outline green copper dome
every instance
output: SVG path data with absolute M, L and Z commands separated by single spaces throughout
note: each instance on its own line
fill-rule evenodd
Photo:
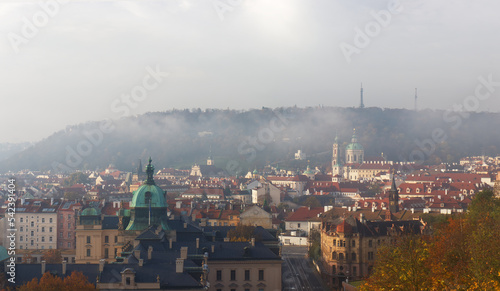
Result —
M 351 143 L 347 145 L 346 150 L 363 150 L 363 146 L 357 142 L 357 138 L 356 133 L 354 128 L 353 133 L 351 140 Z
M 165 192 L 160 187 L 156 186 L 153 178 L 154 168 L 150 157 L 149 163 L 146 167 L 147 179 L 136 191 L 134 191 L 132 200 L 130 203 L 130 214 L 131 218 L 126 230 L 143 230 L 152 225 L 161 225 L 164 230 L 169 229 L 168 225 L 167 206 L 165 196 Z
M 364 149 L 362 145 L 358 143 L 351 143 L 347 145 L 346 149 L 349 150 L 362 150 Z
M 85 209 L 84 209 L 81 214 L 81 216 L 97 216 L 101 214 L 100 210 L 96 208 L 90 207 Z
M 162 189 L 155 185 L 143 184 L 145 185 L 140 186 L 139 189 L 134 192 L 132 200 L 130 204 L 130 208 L 145 207 L 149 207 L 150 203 L 149 202 L 150 200 L 152 208 L 161 207 L 168 207 L 165 198 L 165 193 Z

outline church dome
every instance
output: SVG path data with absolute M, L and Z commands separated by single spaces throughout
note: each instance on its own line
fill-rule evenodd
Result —
M 356 142 L 357 143 L 351 143 L 347 145 L 346 149 L 349 150 L 364 150 L 363 146 L 360 144 Z
M 354 131 L 351 139 L 351 143 L 347 145 L 346 150 L 364 150 L 362 145 L 361 144 L 357 142 L 357 137 L 354 128 Z
M 141 186 L 134 192 L 132 200 L 130 204 L 130 208 L 143 207 L 149 207 L 149 199 L 151 202 L 151 207 L 167 207 L 165 197 L 165 193 L 162 189 L 155 185 L 145 184 Z
M 161 208 L 166 208 L 167 204 L 165 198 L 165 192 L 160 187 L 156 186 L 153 179 L 154 167 L 151 163 L 152 161 L 150 157 L 148 166 L 146 166 L 147 180 L 134 192 L 132 200 L 130 204 L 130 208 L 144 207 Z
M 101 214 L 101 211 L 99 209 L 91 207 L 85 209 L 81 212 L 81 216 L 97 216 Z

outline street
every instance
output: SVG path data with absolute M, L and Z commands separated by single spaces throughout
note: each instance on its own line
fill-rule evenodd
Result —
M 282 269 L 283 291 L 316 291 L 329 290 L 324 288 L 319 275 L 312 265 L 309 264 L 308 257 L 306 259 L 307 247 L 291 246 L 282 246 L 282 257 L 284 261 L 283 264 Z

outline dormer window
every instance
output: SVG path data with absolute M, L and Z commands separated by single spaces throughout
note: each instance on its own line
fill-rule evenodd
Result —
M 411 191 L 410 187 L 409 189 L 408 187 L 406 190 L 406 193 L 410 193 Z
M 430 193 L 431 193 L 432 189 L 430 188 L 429 187 L 427 192 Z
M 420 193 L 420 188 L 416 188 L 416 193 Z

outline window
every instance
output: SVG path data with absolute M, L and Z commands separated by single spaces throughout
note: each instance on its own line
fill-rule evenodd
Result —
M 21 224 L 23 222 L 23 218 L 21 216 L 20 220 Z
M 356 245 L 356 241 L 354 240 L 352 240 L 352 247 L 355 247 Z
M 114 257 L 118 256 L 117 255 L 117 250 L 119 249 L 115 248 L 114 249 Z
M 117 243 L 118 241 L 118 236 L 115 236 L 114 238 L 114 242 Z
M 334 264 L 332 267 L 332 273 L 335 274 L 336 272 L 336 267 Z
M 34 227 L 34 222 L 32 221 L 30 225 L 32 226 L 30 227 Z
M 42 227 L 41 230 L 41 232 L 45 232 L 45 227 Z
M 30 243 L 32 247 L 34 244 L 34 240 L 30 240 L 32 241 Z
M 68 238 L 71 238 L 71 232 L 68 232 L 67 235 Z
M 60 238 L 63 238 L 63 232 L 60 232 L 59 234 Z
M 49 238 L 49 242 L 52 242 L 53 241 L 53 237 L 51 235 Z
M 20 232 L 23 232 L 23 227 L 21 225 L 20 230 Z
M 45 218 L 42 218 L 42 223 L 45 223 Z
M 52 223 L 53 222 L 53 218 L 49 218 L 49 222 Z
M 104 241 L 105 243 L 109 243 L 109 236 L 105 236 Z
M 45 237 L 43 235 L 41 238 L 41 242 L 45 242 Z
M 126 285 L 130 285 L 131 284 L 131 280 L 130 277 L 126 277 Z
M 49 227 L 49 232 L 53 232 L 53 228 L 51 227 Z
M 352 274 L 353 276 L 357 276 L 357 267 L 355 266 L 353 266 Z
M 86 252 L 86 256 L 89 257 L 91 256 L 91 249 L 87 249 Z
M 217 270 L 216 275 L 216 279 L 217 281 L 221 281 L 222 279 L 222 272 L 221 270 Z
M 236 279 L 236 270 L 231 270 L 230 273 L 230 279 L 231 281 L 235 281 Z
M 336 252 L 333 252 L 332 255 L 332 260 L 336 260 L 337 259 L 337 255 Z
M 299 224 L 298 222 L 297 227 L 300 228 L 301 226 L 300 222 Z
M 71 214 L 68 215 L 68 220 L 72 219 L 71 218 Z
M 264 279 L 264 270 L 259 270 L 258 280 L 261 281 L 265 280 Z
M 110 249 L 106 248 L 104 250 L 104 258 L 107 259 L 109 258 L 109 250 Z
M 373 246 L 372 240 L 369 240 L 368 242 L 368 246 L 370 247 L 374 247 Z
M 31 231 L 31 236 L 34 236 L 34 231 Z
M 339 260 L 343 260 L 344 258 L 344 253 L 339 253 Z
M 60 220 L 63 220 L 63 214 L 60 214 Z
M 22 243 L 23 239 L 23 236 L 20 236 L 20 240 Z
M 87 244 L 90 244 L 91 242 L 91 237 L 89 236 L 87 236 L 86 239 Z
M 68 223 L 68 229 L 71 229 L 71 223 Z
M 250 270 L 245 270 L 245 281 L 249 281 L 250 279 Z
M 356 253 L 353 252 L 351 255 L 351 260 L 354 261 L 356 260 Z
M 368 252 L 368 260 L 373 260 L 374 256 L 373 257 L 373 252 Z

